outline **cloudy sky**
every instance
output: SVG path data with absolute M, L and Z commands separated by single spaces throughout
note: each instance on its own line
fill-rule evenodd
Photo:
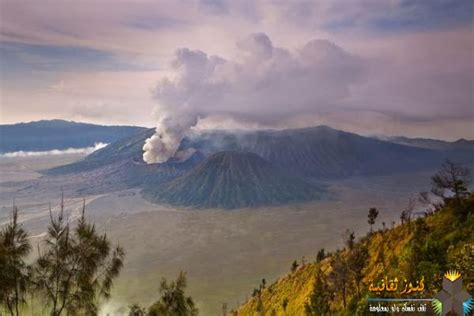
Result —
M 396 0 L 324 1 L 219 1 L 215 0 L 193 1 L 72 1 L 0 0 L 0 124 L 54 118 L 110 124 L 158 125 L 161 129 L 183 131 L 195 125 L 201 128 L 229 127 L 276 128 L 309 126 L 323 124 L 364 134 L 408 135 L 448 139 L 467 138 L 474 139 L 474 1 L 421 1 Z

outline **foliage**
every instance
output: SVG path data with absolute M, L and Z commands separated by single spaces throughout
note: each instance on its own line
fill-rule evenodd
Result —
M 345 233 L 345 243 L 348 249 L 351 250 L 354 248 L 355 240 L 355 235 L 354 231 L 347 229 Z
M 299 265 L 297 261 L 295 260 L 294 260 L 291 266 L 291 272 L 293 273 L 298 269 Z
M 473 296 L 474 286 L 474 214 L 474 194 L 460 194 L 460 200 L 450 199 L 435 212 L 410 223 L 410 210 L 406 211 L 404 222 L 409 225 L 399 225 L 386 230 L 371 233 L 350 245 L 353 236 L 347 234 L 346 248 L 327 255 L 320 251 L 314 263 L 310 263 L 279 279 L 260 293 L 259 298 L 268 311 L 276 311 L 278 315 L 324 315 L 324 313 L 334 315 L 367 315 L 368 283 L 385 276 L 392 277 L 403 277 L 414 280 L 424 278 L 425 289 L 424 296 L 434 295 L 440 290 L 443 271 L 455 269 L 461 272 L 465 289 Z M 238 309 L 238 315 L 252 315 L 258 300 L 251 299 Z M 369 224 L 373 224 L 378 214 L 376 209 L 369 218 Z M 285 299 L 285 309 L 282 308 L 282 299 Z M 329 309 L 327 307 L 324 302 L 328 303 Z
M 361 297 L 361 283 L 364 277 L 364 268 L 366 267 L 368 258 L 368 250 L 366 244 L 362 243 L 359 243 L 348 256 L 348 265 L 351 275 L 353 279 L 353 282 L 356 288 L 357 298 L 360 299 Z
M 15 205 L 13 208 L 11 222 L 4 227 L 0 234 L 0 303 L 5 306 L 8 311 L 11 315 L 20 315 L 20 305 L 24 304 L 26 294 L 29 284 L 30 274 L 30 270 L 25 261 L 25 259 L 31 251 L 31 246 L 29 242 L 27 233 L 18 222 L 18 210 Z
M 129 306 L 129 311 L 128 316 L 145 316 L 146 314 L 146 308 L 142 307 L 141 306 L 137 304 L 132 304 L 134 305 Z
M 334 289 L 334 292 L 338 293 L 343 303 L 344 309 L 347 304 L 347 293 L 349 286 L 350 279 L 348 263 L 347 258 L 343 253 L 336 253 L 331 259 L 331 264 L 332 270 L 329 274 L 329 279 L 330 279 Z
M 21 311 L 20 305 L 26 305 L 25 297 L 28 294 L 39 299 L 49 314 L 54 316 L 65 315 L 97 315 L 100 300 L 109 298 L 114 279 L 118 276 L 123 265 L 124 251 L 121 247 L 112 247 L 106 234 L 99 234 L 94 225 L 85 220 L 85 202 L 82 210 L 82 214 L 76 226 L 72 228 L 70 222 L 66 221 L 64 215 L 64 201 L 62 198 L 59 214 L 54 216 L 50 208 L 50 222 L 43 248 L 38 247 L 38 256 L 35 262 L 29 265 L 24 262 L 31 249 L 27 234 L 18 223 L 18 210 L 14 207 L 12 221 L 2 231 L 0 235 L 0 289 L 1 305 L 8 310 L 11 315 L 19 315 Z
M 305 309 L 306 315 L 317 316 L 321 315 L 322 316 L 327 315 L 330 311 L 330 305 L 329 303 L 332 298 L 331 291 L 330 291 L 326 277 L 319 268 L 316 272 L 314 283 L 314 288 L 312 293 L 309 299 L 309 303 L 305 303 Z
M 168 282 L 164 277 L 162 280 L 160 286 L 160 299 L 150 307 L 147 316 L 194 316 L 199 314 L 192 298 L 185 295 L 184 291 L 187 285 L 186 275 L 184 272 L 180 272 L 176 281 Z
M 323 248 L 319 250 L 316 257 L 316 262 L 318 263 L 322 261 L 326 256 L 325 249 Z
M 375 208 L 371 208 L 369 209 L 368 218 L 368 222 L 370 226 L 370 231 L 372 234 L 372 227 L 375 223 L 375 219 L 376 219 L 379 213 L 377 209 Z
M 469 169 L 463 167 L 459 164 L 457 164 L 447 159 L 442 165 L 440 170 L 432 178 L 432 192 L 437 195 L 445 199 L 450 199 L 450 194 L 454 195 L 454 199 L 459 203 L 461 199 L 469 194 L 468 188 L 470 181 L 470 173 Z
M 34 268 L 34 283 L 39 293 L 43 298 L 45 303 L 51 307 L 51 314 L 55 316 L 65 313 L 73 314 L 78 313 L 97 315 L 99 299 L 108 299 L 114 279 L 118 276 L 123 265 L 124 251 L 119 245 L 113 249 L 105 233 L 100 235 L 96 230 L 94 225 L 85 220 L 85 207 L 83 207 L 82 214 L 75 228 L 71 229 L 70 224 L 64 220 L 63 203 L 61 203 L 61 209 L 59 214 L 56 218 L 51 214 L 44 253 L 40 253 Z

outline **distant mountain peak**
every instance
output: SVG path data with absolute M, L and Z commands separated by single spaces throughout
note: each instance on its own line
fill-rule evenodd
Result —
M 94 146 L 95 143 L 111 143 L 123 138 L 126 138 L 146 128 L 130 126 L 107 126 L 69 121 L 57 119 L 51 120 L 44 120 L 7 125 L 0 125 L 0 133 L 1 137 L 0 148 L 0 153 L 20 151 L 45 151 L 57 149 L 80 148 Z

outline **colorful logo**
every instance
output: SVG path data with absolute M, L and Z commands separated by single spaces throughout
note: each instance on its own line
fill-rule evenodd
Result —
M 442 289 L 435 297 L 432 302 L 434 312 L 438 315 L 446 316 L 449 312 L 453 312 L 458 315 L 467 316 L 474 306 L 474 301 L 468 293 L 462 289 L 462 278 L 460 272 L 453 270 L 445 272 L 442 283 Z

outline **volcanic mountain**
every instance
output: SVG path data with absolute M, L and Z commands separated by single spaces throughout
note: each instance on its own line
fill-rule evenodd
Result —
M 144 196 L 153 201 L 202 208 L 237 208 L 266 205 L 274 205 L 312 200 L 320 198 L 323 190 L 318 186 L 288 173 L 257 155 L 249 152 L 224 151 L 213 154 L 204 161 L 185 174 L 173 180 L 158 186 L 147 187 L 143 191 Z
M 445 152 L 435 152 L 431 150 L 398 144 L 333 129 L 326 126 L 319 126 L 310 128 L 281 130 L 266 130 L 240 133 L 214 132 L 203 134 L 191 141 L 189 145 L 205 153 L 214 150 L 234 150 L 254 152 L 263 158 L 279 166 L 298 174 L 318 178 L 337 178 L 358 175 L 379 175 L 410 171 L 437 165 L 445 156 Z
M 300 183 L 314 183 L 324 180 L 339 179 L 354 176 L 384 175 L 423 170 L 434 170 L 447 158 L 462 163 L 474 163 L 472 152 L 470 143 L 464 142 L 461 150 L 453 143 L 443 142 L 439 148 L 425 148 L 414 143 L 409 145 L 359 135 L 322 126 L 310 128 L 282 130 L 237 131 L 211 131 L 192 134 L 183 139 L 177 154 L 166 163 L 158 164 L 146 164 L 143 160 L 143 143 L 154 133 L 153 129 L 143 130 L 127 138 L 121 139 L 95 152 L 78 162 L 45 171 L 47 175 L 80 177 L 89 180 L 82 193 L 96 193 L 128 188 L 140 188 L 150 200 L 190 206 L 232 208 L 237 206 L 275 204 L 309 199 L 311 195 Z M 252 195 L 247 194 L 246 188 L 262 188 L 262 192 Z M 293 189 L 282 186 L 285 181 L 299 189 Z M 237 203 L 236 196 L 240 197 L 241 203 Z M 279 192 L 276 197 L 269 192 Z M 284 194 L 285 189 L 292 194 Z M 226 154 L 213 155 L 222 152 Z M 274 185 L 268 181 L 275 181 Z

